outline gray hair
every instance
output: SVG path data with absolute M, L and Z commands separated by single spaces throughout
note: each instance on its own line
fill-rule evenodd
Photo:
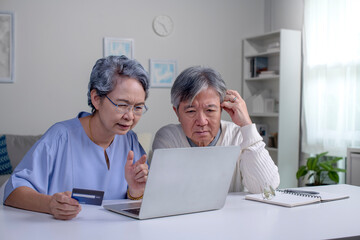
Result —
M 220 98 L 220 102 L 222 103 L 226 94 L 226 85 L 220 74 L 216 71 L 212 69 L 198 66 L 193 66 L 195 67 L 190 67 L 181 72 L 179 76 L 176 79 L 171 89 L 171 102 L 174 107 L 178 109 L 180 102 L 187 101 L 192 102 L 194 99 L 201 91 L 210 87 L 214 88 L 218 93 Z
M 91 100 L 91 92 L 94 88 L 96 91 L 98 96 L 104 97 L 110 92 L 114 89 L 116 82 L 116 77 L 124 76 L 138 80 L 141 84 L 145 92 L 145 100 L 148 96 L 149 84 L 149 75 L 138 61 L 129 59 L 123 55 L 121 56 L 110 56 L 97 60 L 92 70 L 90 77 L 90 81 L 88 85 L 88 104 L 92 109 L 92 113 L 96 112 Z

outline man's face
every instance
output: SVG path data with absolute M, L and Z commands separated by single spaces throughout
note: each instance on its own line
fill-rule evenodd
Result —
M 188 102 L 180 102 L 178 109 L 173 108 L 178 117 L 178 119 L 181 124 L 186 136 L 199 146 L 207 146 L 215 137 L 219 130 L 220 126 L 221 114 L 220 99 L 219 95 L 216 90 L 210 87 L 202 91 L 197 95 L 192 103 Z

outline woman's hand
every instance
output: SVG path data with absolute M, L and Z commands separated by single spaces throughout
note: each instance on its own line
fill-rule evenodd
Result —
M 22 186 L 15 189 L 8 197 L 5 202 L 6 205 L 27 210 L 45 213 L 51 214 L 57 219 L 68 220 L 74 218 L 81 210 L 81 206 L 77 200 L 71 198 L 71 192 L 67 191 L 68 192 L 57 193 L 51 196 L 49 195 L 39 193 L 33 189 L 25 186 Z
M 238 92 L 234 90 L 227 90 L 226 95 L 223 102 L 221 106 L 230 116 L 233 122 L 239 126 L 242 127 L 246 125 L 252 124 L 252 122 L 248 113 L 248 112 L 245 101 L 243 100 Z
M 127 161 L 125 167 L 125 177 L 127 181 L 129 188 L 129 192 L 132 197 L 137 198 L 143 195 L 148 174 L 148 166 L 146 163 L 146 155 L 143 155 L 138 161 L 134 163 L 134 155 L 133 151 L 129 151 L 127 158 Z
M 49 202 L 50 213 L 57 219 L 65 220 L 69 220 L 77 216 L 78 214 L 81 210 L 81 206 L 78 202 L 78 201 L 72 198 L 71 197 L 71 193 L 72 192 L 68 191 L 67 192 L 55 193 L 55 194 L 51 196 L 50 203 Z

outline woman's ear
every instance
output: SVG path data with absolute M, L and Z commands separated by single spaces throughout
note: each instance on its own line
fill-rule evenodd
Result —
M 91 101 L 96 110 L 98 110 L 100 106 L 101 102 L 101 98 L 102 97 L 98 96 L 96 89 L 92 89 L 94 90 L 91 90 L 90 94 L 91 98 Z

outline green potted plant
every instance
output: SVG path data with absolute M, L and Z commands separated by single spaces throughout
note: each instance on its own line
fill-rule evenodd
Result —
M 308 174 L 309 174 L 307 179 L 310 180 L 313 176 L 314 180 L 315 181 L 311 184 L 307 184 L 310 185 L 323 185 L 324 179 L 326 178 L 326 174 L 322 174 L 327 172 L 327 176 L 335 183 L 339 183 L 339 177 L 338 172 L 346 172 L 346 170 L 340 168 L 334 167 L 336 162 L 337 162 L 343 158 L 341 157 L 335 157 L 329 160 L 321 161 L 322 159 L 329 152 L 324 152 L 319 154 L 318 155 L 317 153 L 315 157 L 311 157 L 307 158 L 307 162 L 305 166 L 304 165 L 299 168 L 296 174 L 296 176 L 298 180 Z

